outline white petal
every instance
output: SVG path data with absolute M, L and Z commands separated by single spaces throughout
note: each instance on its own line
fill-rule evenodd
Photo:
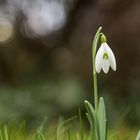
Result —
M 104 73 L 108 73 L 109 69 L 109 60 L 103 60 L 102 62 L 102 66 Z
M 107 47 L 109 47 L 107 43 L 103 43 L 102 42 L 101 47 L 103 47 L 104 51 L 108 50 L 107 49 Z
M 101 70 L 103 57 L 104 49 L 102 46 L 101 44 L 101 46 L 97 52 L 95 59 L 95 66 L 97 73 L 100 73 Z
M 107 43 L 103 43 L 105 44 L 104 47 L 105 45 L 105 50 L 106 50 L 109 57 L 109 63 L 111 67 L 115 72 L 116 70 L 116 60 L 113 52 L 109 46 L 108 47 Z

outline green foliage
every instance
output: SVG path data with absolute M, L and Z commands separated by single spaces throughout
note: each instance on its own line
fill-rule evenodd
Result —
M 99 139 L 99 131 L 98 118 L 96 117 L 98 117 L 95 110 L 92 105 L 91 103 L 86 100 L 85 103 L 86 108 L 88 113 L 87 114 L 88 119 L 89 119 L 91 130 L 93 140 L 94 138 L 94 132 L 95 130 L 95 135 L 97 140 Z
M 88 114 L 87 112 L 87 116 L 89 120 L 91 128 L 91 132 L 93 136 L 92 136 L 94 140 L 94 134 L 95 132 L 95 136 L 97 140 L 105 140 L 107 137 L 106 131 L 107 133 L 106 126 L 106 115 L 104 101 L 102 97 L 101 97 L 99 101 L 99 107 L 97 111 L 95 110 L 90 102 L 86 101 L 85 100 L 85 104 Z
M 140 129 L 139 131 L 135 140 L 140 140 Z
M 81 140 L 83 140 L 84 135 L 82 134 L 84 134 L 83 125 L 82 119 L 81 110 L 79 108 L 79 124 L 80 122 L 79 128 L 80 132 Z
M 0 132 L 0 140 L 9 140 L 9 134 L 7 128 L 7 126 L 5 124 L 4 127 L 3 132 L 1 129 Z
M 99 131 L 100 135 L 99 133 L 100 136 L 100 140 L 106 140 L 107 138 L 106 122 L 106 114 L 104 101 L 102 97 L 101 97 L 99 101 L 99 106 L 98 117 L 99 127 Z
M 15 127 L 16 126 L 7 125 L 5 124 L 0 127 L 0 140 L 92 140 L 91 132 L 90 134 L 86 131 L 81 131 L 81 126 L 82 126 L 82 129 L 85 130 L 84 125 L 82 125 L 80 124 L 84 122 L 81 120 L 76 120 L 76 124 L 78 124 L 79 121 L 79 125 L 76 126 L 73 122 L 75 118 L 76 117 L 73 117 L 67 120 L 62 120 L 64 119 L 60 118 L 58 124 L 55 126 L 53 126 L 53 130 L 51 127 L 45 128 L 45 124 L 44 122 L 40 124 L 40 126 L 36 129 L 29 129 L 26 127 L 25 126 L 27 126 L 27 124 L 25 125 L 25 121 Z M 117 136 L 117 140 L 128 140 L 129 137 L 129 140 L 134 140 L 134 132 L 132 133 L 130 130 L 127 133 L 127 135 L 122 133 L 116 135 L 116 131 L 115 133 L 109 130 L 110 140 L 116 140 L 116 137 L 114 136 Z M 139 140 L 140 136 L 140 130 L 139 132 L 135 140 Z M 83 117 L 79 114 L 80 116 L 78 117 Z M 21 127 L 22 125 L 23 127 Z M 120 127 L 119 129 L 121 129 Z M 133 134 L 133 136 L 131 135 Z

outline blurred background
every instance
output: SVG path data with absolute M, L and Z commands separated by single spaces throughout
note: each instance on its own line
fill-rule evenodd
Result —
M 85 117 L 85 110 L 83 102 L 86 99 L 93 101 L 92 61 L 91 52 L 92 41 L 95 33 L 99 26 L 103 26 L 103 32 L 106 34 L 108 43 L 114 52 L 117 60 L 117 71 L 113 73 L 112 69 L 106 76 L 103 72 L 98 76 L 99 96 L 104 96 L 107 107 L 108 120 L 111 126 L 120 125 L 140 126 L 140 40 L 140 0 L 134 0 L 64 0 L 0 0 L 0 121 L 15 121 L 24 119 L 32 124 L 35 122 L 42 120 L 46 117 L 51 121 L 55 120 L 60 116 L 64 116 L 67 118 L 77 115 L 79 107 L 82 109 L 83 117 Z

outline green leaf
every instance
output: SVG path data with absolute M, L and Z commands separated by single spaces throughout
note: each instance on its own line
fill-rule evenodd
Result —
M 80 107 L 79 110 L 79 114 L 80 126 L 80 132 L 81 140 L 85 139 L 84 138 L 84 137 L 83 124 L 81 112 Z
M 5 140 L 9 140 L 9 137 L 7 127 L 8 126 L 4 125 L 4 132 Z
M 98 115 L 99 129 L 100 136 L 100 140 L 106 140 L 107 133 L 105 132 L 107 131 L 106 128 L 106 114 L 104 101 L 102 97 L 101 97 L 99 101 L 99 106 Z
M 91 120 L 91 119 L 88 113 L 86 113 L 87 118 L 90 124 L 92 123 Z
M 140 129 L 137 135 L 135 140 L 140 140 Z
M 0 140 L 3 140 L 3 137 L 1 129 L 0 132 Z
M 61 117 L 59 119 L 57 128 L 56 133 L 57 140 L 62 139 L 63 139 L 63 137 L 64 125 L 68 124 L 69 123 L 77 118 L 77 116 L 74 116 L 66 120 L 62 120 L 64 119 Z
M 97 116 L 95 111 L 91 103 L 86 100 L 85 99 L 85 104 L 88 114 L 87 113 L 88 119 L 89 120 L 92 130 L 94 127 L 95 135 L 97 140 L 99 139 L 99 129 Z
M 44 124 L 46 120 L 46 117 L 38 128 L 35 135 L 35 140 L 46 140 L 44 134 L 43 135 Z

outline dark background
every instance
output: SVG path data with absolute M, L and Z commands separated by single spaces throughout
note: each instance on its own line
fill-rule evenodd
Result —
M 99 26 L 103 27 L 102 31 L 106 34 L 108 44 L 112 49 L 116 57 L 117 63 L 117 71 L 113 72 L 111 69 L 107 75 L 102 72 L 98 75 L 98 81 L 99 95 L 104 97 L 107 106 L 108 118 L 112 125 L 124 124 L 140 126 L 140 61 L 140 0 L 80 0 L 69 0 L 55 1 L 63 6 L 64 6 L 66 15 L 65 24 L 55 31 L 37 33 L 32 30 L 26 25 L 28 32 L 25 32 L 25 28 L 23 28 L 23 24 L 28 17 L 21 7 L 23 5 L 22 0 L 1 1 L 0 20 L 6 18 L 11 24 L 12 30 L 6 26 L 10 25 L 5 23 L 2 27 L 0 23 L 0 38 L 4 38 L 0 43 L 0 121 L 12 121 L 25 119 L 31 123 L 43 119 L 46 115 L 49 119 L 54 120 L 59 116 L 64 114 L 67 118 L 77 115 L 79 107 L 82 107 L 83 117 L 85 113 L 83 102 L 86 99 L 93 100 L 92 94 L 93 90 L 92 71 L 92 65 L 91 48 L 94 35 Z M 26 0 L 29 5 L 37 1 Z M 9 39 L 7 39 L 5 34 L 3 32 L 11 34 Z M 39 28 L 42 26 L 38 20 Z M 31 14 L 36 17 L 36 12 Z

